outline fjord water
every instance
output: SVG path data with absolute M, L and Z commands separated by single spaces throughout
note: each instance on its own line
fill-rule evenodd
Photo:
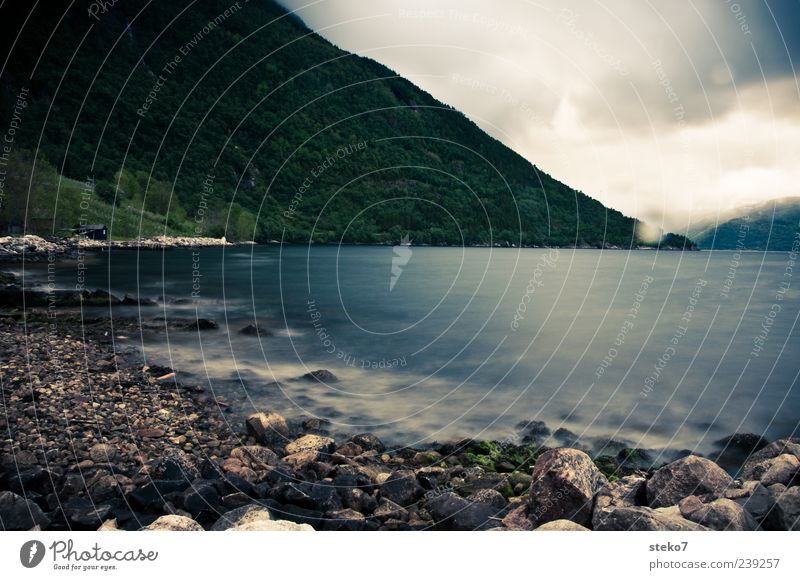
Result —
M 93 255 L 86 265 L 86 286 L 153 298 L 163 296 L 160 306 L 115 308 L 113 316 L 209 317 L 219 323 L 219 330 L 148 333 L 116 341 L 120 349 L 141 341 L 149 362 L 166 364 L 230 403 L 234 416 L 268 408 L 290 415 L 307 414 L 330 420 L 335 433 L 371 431 L 396 444 L 420 444 L 463 437 L 515 439 L 520 421 L 543 420 L 551 430 L 567 428 L 583 439 L 610 438 L 640 447 L 708 450 L 722 435 L 747 431 L 774 437 L 794 434 L 800 417 L 798 316 L 800 280 L 792 279 L 792 255 L 780 253 L 684 252 L 348 246 L 344 247 L 258 246 L 158 252 L 117 251 Z M 339 382 L 297 380 L 302 374 L 319 369 L 331 370 Z M 60 264 L 59 283 L 74 286 L 75 264 Z M 244 336 L 238 329 L 255 322 L 274 336 Z

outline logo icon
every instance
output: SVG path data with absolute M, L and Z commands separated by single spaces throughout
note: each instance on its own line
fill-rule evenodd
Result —
M 45 545 L 41 542 L 37 540 L 30 540 L 23 544 L 20 550 L 20 560 L 23 566 L 27 568 L 33 568 L 39 565 L 42 561 L 45 555 Z
M 389 286 L 390 293 L 402 274 L 404 268 L 410 260 L 413 253 L 411 246 L 411 241 L 407 233 L 401 240 L 400 245 L 394 246 L 393 251 L 391 274 Z

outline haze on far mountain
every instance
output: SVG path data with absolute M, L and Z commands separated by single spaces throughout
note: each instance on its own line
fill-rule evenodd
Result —
M 786 197 L 762 203 L 745 206 L 727 212 L 717 218 L 707 219 L 690 227 L 690 237 L 703 249 L 729 250 L 734 249 L 764 251 L 791 251 L 800 230 L 800 197 Z

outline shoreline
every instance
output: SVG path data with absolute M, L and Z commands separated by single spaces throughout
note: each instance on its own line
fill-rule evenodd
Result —
M 362 433 L 334 439 L 324 420 L 311 417 L 285 417 L 266 409 L 234 422 L 227 405 L 195 385 L 181 384 L 173 368 L 146 366 L 137 350 L 115 350 L 107 337 L 108 320 L 82 321 L 79 313 L 64 311 L 52 318 L 45 309 L 0 309 L 2 400 L 0 430 L 7 434 L 0 445 L 0 518 L 5 529 L 224 529 L 383 530 L 613 530 L 800 529 L 800 439 L 769 442 L 755 435 L 736 434 L 724 446 L 742 457 L 741 479 L 734 479 L 716 462 L 691 454 L 660 467 L 649 465 L 645 450 L 625 449 L 616 454 L 591 457 L 582 449 L 544 446 L 540 424 L 531 424 L 520 441 L 460 441 L 419 448 L 388 449 L 375 434 Z
M 252 241 L 238 242 L 230 242 L 225 237 L 218 238 L 180 236 L 161 236 L 128 240 L 96 240 L 77 238 L 45 238 L 31 234 L 23 236 L 10 236 L 0 237 L 0 263 L 17 263 L 27 261 L 42 261 L 50 259 L 76 259 L 80 252 L 99 250 L 160 250 L 184 248 L 267 246 L 284 245 L 317 246 L 390 247 L 396 244 L 390 243 L 302 243 L 281 242 L 274 240 L 261 244 Z M 668 246 L 639 246 L 624 247 L 608 244 L 601 247 L 586 244 L 561 246 L 515 245 L 504 245 L 497 243 L 493 245 L 477 244 L 468 246 L 419 244 L 411 247 L 511 249 L 614 250 L 623 251 L 664 251 L 677 252 L 686 251 L 695 252 L 704 251 L 699 248 L 683 248 Z

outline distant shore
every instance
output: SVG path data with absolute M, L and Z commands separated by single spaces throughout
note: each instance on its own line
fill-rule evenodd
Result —
M 269 245 L 281 245 L 280 241 L 272 240 L 263 245 L 251 241 L 239 242 L 231 242 L 224 237 L 220 238 L 180 236 L 161 236 L 128 240 L 97 240 L 74 237 L 70 238 L 44 237 L 29 234 L 24 236 L 10 236 L 0 237 L 0 263 L 71 259 L 76 259 L 80 252 L 113 249 L 148 250 L 162 250 L 167 249 Z M 510 245 L 496 243 L 492 245 L 484 244 L 475 244 L 467 247 L 475 248 L 510 249 L 578 249 L 664 251 L 699 251 L 697 247 L 683 249 L 670 246 L 655 247 L 647 246 L 622 247 L 610 244 L 599 247 L 587 245 L 564 246 Z M 333 245 L 362 246 L 391 246 L 391 243 L 345 243 L 329 244 L 313 243 L 318 246 Z M 462 247 L 460 246 L 417 244 L 413 247 Z
M 176 236 L 177 237 L 163 236 L 130 240 L 95 240 L 76 237 L 70 238 L 44 238 L 34 235 L 0 237 L 0 262 L 12 262 L 75 259 L 80 252 L 109 249 L 154 250 L 177 248 L 190 248 L 249 245 L 253 242 L 233 243 L 223 238 Z

